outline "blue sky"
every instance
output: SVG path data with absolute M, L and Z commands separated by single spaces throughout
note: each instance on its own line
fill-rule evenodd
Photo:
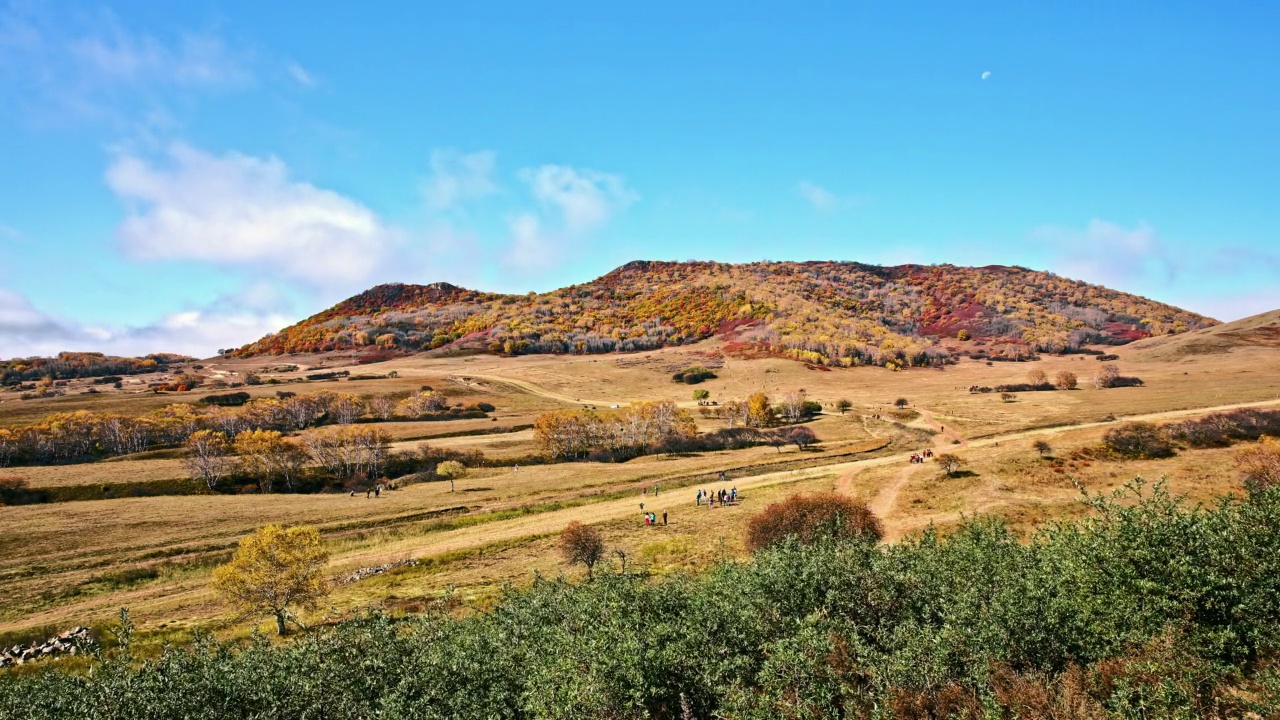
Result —
M 447 281 L 480 289 L 524 292 L 586 281 L 632 259 L 807 260 L 1023 265 L 1104 284 L 1229 320 L 1280 306 L 1280 142 L 1280 9 L 1268 3 L 642 3 L 342 3 L 126 2 L 103 4 L 0 0 L 0 357 L 86 348 L 125 353 L 171 350 L 201 355 L 248 341 L 377 283 Z

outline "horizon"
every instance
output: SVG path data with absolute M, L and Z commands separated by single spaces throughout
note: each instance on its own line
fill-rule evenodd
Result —
M 1176 8 L 956 8 L 941 2 L 910 10 L 879 3 L 857 8 L 656 4 L 635 9 L 572 3 L 534 10 L 516 4 L 368 11 L 336 4 L 313 9 L 323 20 L 301 30 L 291 9 L 218 1 L 161 9 L 130 0 L 96 8 L 0 0 L 0 146 L 8 172 L 0 174 L 0 356 L 23 357 L 78 350 L 120 355 L 173 352 L 203 357 L 256 340 L 378 284 L 439 282 L 514 294 L 588 282 L 638 256 L 666 262 L 812 261 L 817 256 L 878 265 L 1021 266 L 1138 295 L 1227 322 L 1280 307 L 1280 255 L 1272 239 L 1280 148 L 1269 142 L 1280 102 L 1280 53 L 1270 40 L 1280 9 L 1238 3 Z

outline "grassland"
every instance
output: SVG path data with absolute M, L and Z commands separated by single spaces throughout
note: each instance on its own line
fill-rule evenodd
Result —
M 359 367 L 343 356 L 289 358 L 299 370 L 272 374 L 280 384 L 246 388 L 252 395 L 324 391 L 387 394 L 429 385 L 458 402 L 491 402 L 496 419 L 386 423 L 400 450 L 427 444 L 517 457 L 537 450 L 527 425 L 543 410 L 670 398 L 693 410 L 702 430 L 720 426 L 699 413 L 688 386 L 672 382 L 671 373 L 694 364 L 714 367 L 717 377 L 700 385 L 719 402 L 762 390 L 776 397 L 801 388 L 826 409 L 811 425 L 823 442 L 808 452 L 767 448 L 649 457 L 618 464 L 582 463 L 475 469 L 450 493 L 448 483 L 414 484 L 372 499 L 339 495 L 212 495 L 136 498 L 0 508 L 0 633 L 102 622 L 127 605 L 144 632 L 165 633 L 196 627 L 246 630 L 207 589 L 208 571 L 247 533 L 268 522 L 314 524 L 322 530 L 333 554 L 333 574 L 400 559 L 418 558 L 420 565 L 340 587 L 314 619 L 342 615 L 369 603 L 416 611 L 449 594 L 470 607 L 483 606 L 503 584 L 566 571 L 555 554 L 553 534 L 574 519 L 600 525 L 611 547 L 658 572 L 689 570 L 741 555 L 744 520 L 772 501 L 798 491 L 834 489 L 867 499 L 883 518 L 891 539 L 934 525 L 946 528 L 965 514 L 998 513 L 1023 532 L 1048 519 L 1082 512 L 1078 486 L 1102 492 L 1136 477 L 1167 478 L 1173 490 L 1203 502 L 1238 489 L 1228 450 L 1188 450 L 1171 459 L 1135 462 L 1066 462 L 1072 450 L 1096 444 L 1106 426 L 1129 417 L 1166 419 L 1234 405 L 1280 402 L 1280 367 L 1271 348 L 1128 361 L 1120 348 L 1122 373 L 1143 378 L 1145 386 L 1097 390 L 1086 382 L 1101 363 L 1084 356 L 1049 357 L 1036 363 L 963 362 L 940 370 L 822 369 L 787 360 L 723 357 L 716 342 L 628 355 L 439 358 L 420 355 Z M 184 477 L 181 460 L 164 451 L 91 464 L 7 469 L 0 474 L 24 477 L 35 487 L 123 483 Z M 209 390 L 169 395 L 138 392 L 135 385 L 90 395 L 73 382 L 64 397 L 0 403 L 0 425 L 27 423 L 48 413 L 78 408 L 140 414 L 172 402 L 193 401 Z M 1031 369 L 1078 373 L 1083 390 L 1018 393 L 1014 402 L 967 388 L 1024 382 Z M 959 477 L 945 478 L 934 464 L 909 465 L 906 456 L 927 446 L 959 452 L 968 464 Z M 721 470 L 743 495 L 738 505 L 710 510 L 693 505 L 693 487 L 718 489 Z M 399 376 L 377 380 L 306 382 L 301 377 L 317 366 Z M 206 372 L 233 379 L 270 365 L 271 360 L 206 360 Z M 888 421 L 892 403 L 903 396 L 917 415 L 904 425 Z M 668 513 L 668 525 L 648 528 L 639 519 L 641 501 L 651 511 Z M 1052 459 L 1041 459 L 1030 444 L 1041 437 L 1053 443 Z M 834 408 L 841 398 L 854 404 L 844 415 Z

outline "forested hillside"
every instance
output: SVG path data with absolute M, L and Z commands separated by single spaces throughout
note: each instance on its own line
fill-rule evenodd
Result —
M 10 385 L 47 378 L 57 380 L 108 375 L 128 375 L 153 372 L 164 369 L 167 365 L 185 362 L 194 358 L 168 353 L 151 354 L 144 357 L 117 357 L 95 352 L 63 352 L 54 357 L 34 357 L 0 360 L 0 385 Z
M 593 281 L 542 294 L 506 295 L 472 291 L 441 283 L 425 286 L 395 284 L 379 286 L 236 351 L 239 356 L 368 348 L 377 351 L 417 351 L 444 347 L 500 353 L 592 353 L 640 350 L 687 343 L 719 335 L 730 341 L 730 351 L 768 352 L 818 364 L 916 366 L 944 361 L 948 353 L 940 343 L 947 338 L 980 342 L 992 356 L 1060 351 L 1086 344 L 1120 344 L 1154 335 L 1178 333 L 1215 324 L 1211 319 L 1137 296 L 1020 267 L 895 266 L 885 267 L 846 262 L 767 262 L 747 264 L 634 261 Z

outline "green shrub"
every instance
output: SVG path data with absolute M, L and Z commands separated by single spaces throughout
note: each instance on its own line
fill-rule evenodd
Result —
M 128 657 L 128 641 L 88 672 L 57 669 L 0 675 L 0 718 L 28 718 L 482 718 L 869 717 L 1060 717 L 1175 718 L 1272 716 L 1280 688 L 1273 662 L 1280 645 L 1280 489 L 1208 507 L 1188 506 L 1162 492 L 1134 485 L 1138 497 L 1092 498 L 1092 517 L 1053 524 L 1024 539 L 994 519 L 971 519 L 945 536 L 929 531 L 895 544 L 827 541 L 770 545 L 745 562 L 727 562 L 701 575 L 655 578 L 608 569 L 602 559 L 592 582 L 540 579 L 522 591 L 507 590 L 490 611 L 455 617 L 445 604 L 418 617 L 361 616 L 288 642 L 217 643 L 207 638 L 152 658 Z

